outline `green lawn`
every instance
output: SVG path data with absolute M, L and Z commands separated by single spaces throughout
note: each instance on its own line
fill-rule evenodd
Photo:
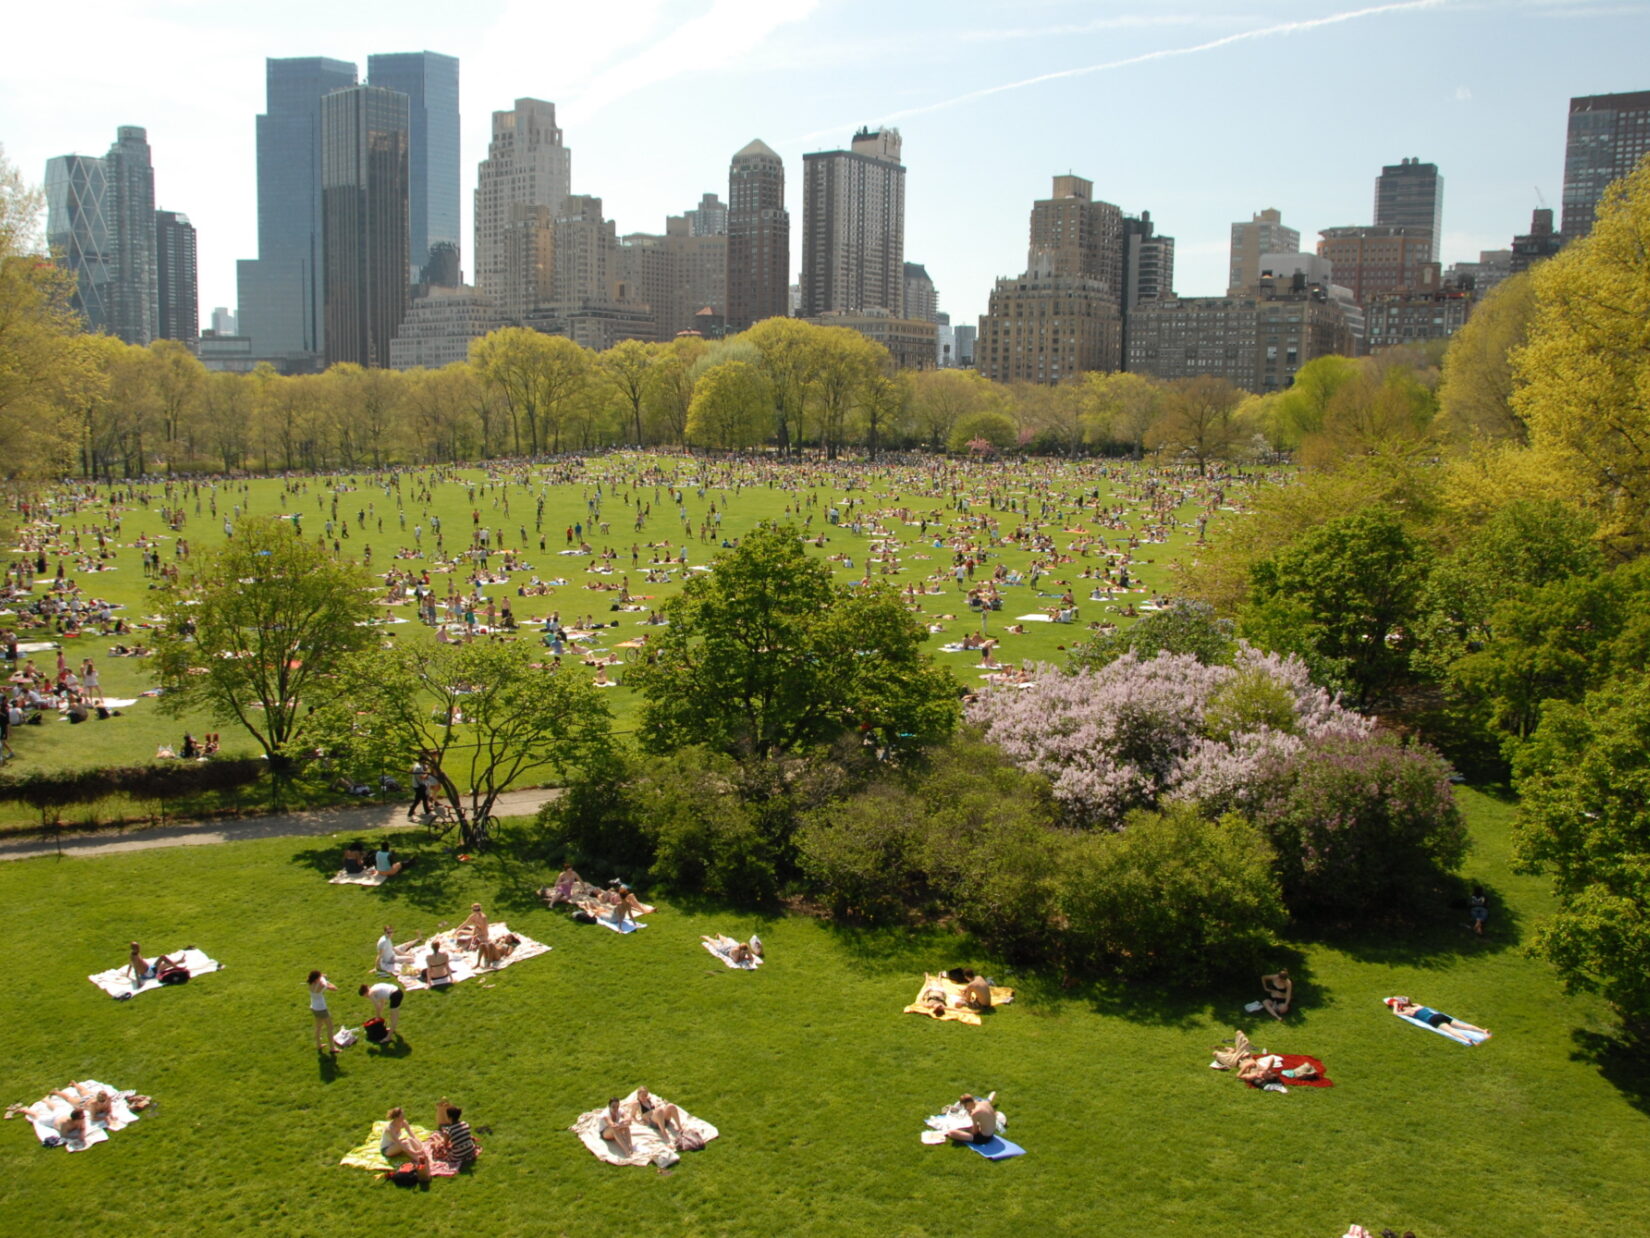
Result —
M 610 534 L 583 529 L 592 549 L 615 548 L 633 593 L 657 606 L 681 589 L 681 572 L 665 585 L 644 582 L 653 543 L 681 544 L 683 526 L 665 485 L 629 486 L 643 468 L 661 469 L 685 485 L 689 563 L 708 564 L 723 537 L 736 540 L 762 519 L 806 521 L 829 540 L 811 554 L 851 556 L 854 566 L 832 565 L 841 582 L 861 578 L 871 538 L 845 527 L 853 517 L 905 507 L 912 520 L 888 517 L 886 527 L 904 543 L 901 572 L 875 577 L 902 587 L 950 564 L 952 551 L 931 545 L 937 535 L 983 513 L 997 515 L 1004 538 L 1020 523 L 1035 524 L 1062 548 L 1078 539 L 1067 527 L 1094 530 L 1111 544 L 1146 525 L 1148 467 L 1109 461 L 1028 460 L 951 466 L 944 475 L 926 469 L 780 466 L 770 473 L 747 469 L 719 476 L 735 484 L 695 488 L 702 462 L 669 456 L 618 454 L 585 461 L 582 481 L 552 482 L 542 470 L 491 477 L 478 468 L 429 484 L 429 502 L 418 496 L 430 473 L 409 474 L 389 496 L 369 477 L 311 477 L 283 501 L 285 481 L 269 479 L 179 489 L 170 501 L 160 486 L 151 487 L 148 505 L 123 506 L 113 572 L 75 574 L 72 554 L 64 562 L 86 594 L 122 603 L 129 622 L 156 613 L 162 596 L 143 573 L 138 537 L 160 538 L 164 561 L 173 563 L 179 537 L 198 550 L 223 543 L 225 518 L 299 513 L 305 537 L 323 535 L 336 488 L 340 521 L 348 518 L 352 536 L 338 539 L 340 554 L 356 558 L 370 545 L 374 571 L 433 565 L 433 518 L 439 518 L 449 555 L 467 546 L 476 521 L 500 533 L 491 544 L 521 551 L 532 568 L 485 592 L 497 602 L 509 595 L 518 621 L 539 620 L 550 613 L 621 621 L 618 640 L 646 633 L 642 615 L 609 611 L 614 595 L 583 586 L 620 580 L 586 573 L 587 557 L 562 555 L 569 526 L 590 521 L 586 499 L 602 483 Z M 159 743 L 180 744 L 183 732 L 221 731 L 226 755 L 257 753 L 245 731 L 195 713 L 179 720 L 162 714 L 155 698 L 141 698 L 117 719 L 73 727 L 54 719 L 14 734 L 15 771 L 137 764 L 151 760 Z M 1064 660 L 1064 647 L 1086 635 L 1080 626 L 1027 622 L 1024 634 L 1006 633 L 1015 615 L 1037 611 L 1053 602 L 1025 585 L 1005 588 L 1006 607 L 986 619 L 1004 661 Z M 65 643 L 71 661 L 94 657 L 108 697 L 134 698 L 155 683 L 150 661 L 106 656 L 111 644 L 146 641 L 150 632 L 123 638 L 82 637 Z M 1187 549 L 1201 505 L 1194 496 L 1175 513 L 1181 523 L 1167 543 L 1145 543 L 1135 550 L 1133 603 L 1170 586 L 1168 561 Z M 949 582 L 943 593 L 919 598 L 925 617 L 945 630 L 931 638 L 935 648 L 981 626 Z M 1102 603 L 1088 602 L 1081 568 L 1105 562 L 1098 554 L 1049 572 L 1040 589 L 1060 593 L 1053 580 L 1071 580 L 1084 624 L 1101 619 L 1130 622 Z M 82 549 L 95 550 L 94 528 L 108 523 L 108 488 L 97 487 L 100 503 L 55 512 L 67 538 L 79 529 Z M 154 806 L 108 803 L 65 811 L 69 823 L 145 814 Z M 622 686 L 606 694 L 622 733 L 634 726 L 637 698 Z M 1023 570 L 1034 556 L 1028 547 L 1008 543 L 996 549 L 982 576 L 997 565 Z M 1108 506 L 1121 507 L 1127 530 L 1100 529 L 1092 509 L 1095 490 Z M 978 687 L 977 653 L 939 654 L 968 685 Z M 532 575 L 569 582 L 544 596 L 519 599 L 514 590 Z M 37 816 L 19 804 L 0 804 L 0 828 L 38 825 Z M 432 632 L 414 621 L 385 628 L 397 640 L 432 641 Z M 701 543 L 697 530 L 714 505 L 722 518 L 719 536 Z M 439 595 L 464 586 L 463 571 L 432 574 Z M 188 522 L 176 534 L 161 520 L 161 506 L 183 507 Z M 842 505 L 844 526 L 827 528 L 826 514 L 833 501 Z M 633 504 L 652 505 L 642 532 L 635 532 Z M 1242 501 L 1248 486 L 1228 483 L 1227 502 Z M 399 549 L 425 552 L 425 558 L 392 559 Z M 571 656 L 564 661 L 574 673 L 594 675 Z M 37 664 L 52 670 L 55 654 L 36 655 Z M 403 774 L 407 763 L 397 756 L 386 764 Z M 541 523 L 535 514 L 539 496 L 546 502 Z M 631 545 L 637 546 L 639 567 L 631 568 Z M 411 618 L 410 605 L 387 612 Z M 992 512 L 1012 501 L 1019 510 Z
M 14 927 L 4 1100 L 31 1100 L 77 1076 L 150 1092 L 160 1106 L 110 1142 L 77 1155 L 39 1149 L 23 1122 L 0 1126 L 0 1212 L 16 1232 L 235 1233 L 586 1234 L 611 1227 L 638 1234 L 1234 1234 L 1339 1235 L 1350 1221 L 1437 1236 L 1632 1233 L 1650 1208 L 1645 1076 L 1597 1047 L 1607 1025 L 1595 1003 L 1562 997 L 1546 967 L 1521 955 L 1516 939 L 1548 906 L 1541 883 L 1506 871 L 1507 805 L 1463 792 L 1477 845 L 1467 873 L 1492 889 L 1491 937 L 1473 940 L 1458 910 L 1438 908 L 1431 930 L 1404 937 L 1370 930 L 1353 943 L 1294 941 L 1281 953 L 1299 979 L 1300 1012 L 1283 1028 L 1242 1015 L 1251 977 L 1220 992 L 1068 991 L 975 957 L 966 941 L 940 932 L 854 933 L 801 917 L 766 919 L 667 900 L 645 931 L 624 938 L 535 907 L 529 892 L 549 871 L 503 852 L 462 866 L 436 853 L 382 891 L 326 885 L 336 845 L 321 838 L 0 865 L 0 895 Z M 404 1052 L 348 1049 L 334 1070 L 313 1052 L 302 979 L 318 965 L 346 990 L 365 979 L 379 927 L 387 918 L 404 935 L 456 918 L 474 897 L 554 951 L 445 994 L 410 993 L 403 1009 Z M 335 1163 L 393 1103 L 423 1123 L 442 1092 L 465 1106 L 488 1151 L 476 1173 L 405 1193 Z M 723 1136 L 667 1176 L 599 1164 L 565 1128 L 576 1115 L 642 1082 L 719 1126 Z M 1207 1070 L 1207 1046 L 1239 1021 L 1268 1049 L 1321 1055 L 1338 1087 L 1274 1097 Z M 981 962 L 1022 997 L 976 1029 L 901 1015 L 921 969 Z M 923 1117 L 963 1090 L 995 1090 L 1027 1157 L 993 1166 L 964 1150 L 918 1143 Z M 198 944 L 227 966 L 184 987 L 116 1004 L 83 979 L 120 961 L 132 935 L 152 949 Z M 1378 999 L 1401 990 L 1496 1031 L 1485 1047 L 1463 1048 L 1389 1017 Z M 697 946 L 699 932 L 758 929 L 771 962 L 756 974 L 728 972 Z M 333 1008 L 359 1017 L 365 1001 L 339 994 Z

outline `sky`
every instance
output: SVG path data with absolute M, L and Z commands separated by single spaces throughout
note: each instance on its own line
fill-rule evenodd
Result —
M 1029 206 L 1067 171 L 1093 180 L 1096 194 L 1176 238 L 1176 291 L 1189 296 L 1224 292 L 1231 223 L 1273 206 L 1312 249 L 1319 228 L 1372 221 L 1373 182 L 1383 166 L 1411 156 L 1437 164 L 1445 181 L 1443 261 L 1470 260 L 1527 230 L 1535 206 L 1560 207 L 1568 98 L 1650 88 L 1650 0 L 1016 0 L 1016 4 L 916 0 L 416 0 L 234 5 L 218 0 L 77 0 L 71 29 L 52 5 L 17 6 L 7 17 L 9 53 L 0 85 L 0 147 L 33 183 L 55 154 L 104 154 L 121 124 L 145 125 L 154 154 L 158 208 L 186 212 L 197 229 L 202 326 L 215 305 L 235 306 L 235 260 L 257 256 L 254 119 L 264 108 L 264 57 L 323 56 L 355 61 L 364 76 L 368 54 L 432 49 L 461 59 L 463 265 L 469 270 L 471 196 L 495 111 L 524 96 L 554 101 L 572 158 L 574 192 L 599 196 L 621 232 L 655 232 L 710 190 L 726 199 L 728 159 L 759 136 L 785 159 L 795 270 L 800 266 L 802 154 L 846 147 L 859 126 L 898 125 L 907 173 L 906 260 L 925 264 L 954 323 L 973 323 L 996 279 L 1025 269 Z

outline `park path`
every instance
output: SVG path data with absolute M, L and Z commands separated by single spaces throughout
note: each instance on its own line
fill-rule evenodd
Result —
M 61 854 L 65 856 L 95 856 L 170 847 L 206 845 L 255 839 L 355 833 L 368 835 L 399 828 L 423 828 L 421 824 L 407 820 L 405 805 L 375 804 L 314 810 L 250 818 L 137 829 L 119 834 L 108 831 L 63 834 L 60 838 L 33 836 L 0 842 L 0 861 Z M 498 797 L 494 811 L 497 817 L 530 816 L 558 793 L 554 788 L 511 790 Z

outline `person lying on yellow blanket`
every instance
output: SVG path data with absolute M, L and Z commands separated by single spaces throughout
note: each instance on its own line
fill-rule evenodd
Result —
M 925 974 L 924 981 L 915 1001 L 903 1009 L 905 1013 L 923 1014 L 939 1020 L 959 1021 L 977 1026 L 981 1023 L 979 1010 L 1007 1004 L 1014 999 L 1013 989 L 991 986 L 983 977 L 973 976 L 964 984 L 943 975 Z

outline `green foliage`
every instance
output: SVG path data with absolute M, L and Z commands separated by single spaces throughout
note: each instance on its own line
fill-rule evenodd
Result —
M 1630 1025 L 1650 1027 L 1650 680 L 1642 672 L 1587 696 L 1583 704 L 1550 702 L 1531 741 L 1518 752 L 1516 782 L 1521 798 L 1515 857 L 1522 871 L 1551 874 L 1559 909 L 1536 933 L 1533 950 L 1553 964 L 1570 990 L 1601 991 Z
M 1404 917 L 1465 860 L 1467 834 L 1450 785 L 1450 767 L 1435 751 L 1379 732 L 1366 738 L 1318 738 L 1276 764 L 1254 817 L 1276 851 L 1276 868 L 1288 908 L 1295 914 L 1342 918 L 1366 913 L 1384 918 Z
M 627 789 L 653 852 L 648 877 L 677 890 L 693 890 L 745 905 L 769 903 L 777 894 L 783 842 L 764 832 L 762 810 L 741 792 L 742 769 L 732 758 L 700 748 L 687 748 L 645 762 Z
M 1061 950 L 1072 967 L 1085 970 L 1107 970 L 1128 978 L 1152 976 L 1198 985 L 1227 972 L 1252 969 L 1263 951 L 1272 946 L 1285 918 L 1267 842 L 1258 829 L 1235 814 L 1208 822 L 1191 806 L 1178 803 L 1159 813 L 1132 813 L 1124 830 L 1074 834 L 1064 839 L 1055 896 L 1062 916 Z
M 662 752 L 700 743 L 734 755 L 792 751 L 828 743 L 847 730 L 876 735 L 884 744 L 922 744 L 949 734 L 957 715 L 955 681 L 922 650 L 927 631 L 886 588 L 833 588 L 828 566 L 807 556 L 794 528 L 765 525 L 746 537 L 735 551 L 719 557 L 715 571 L 692 581 L 665 607 L 670 623 L 656 642 L 654 660 L 632 672 L 629 679 L 645 699 L 641 732 L 647 745 Z
M 268 771 L 267 762 L 259 759 L 222 758 L 205 762 L 181 761 L 160 765 L 29 772 L 0 779 L 0 800 L 21 802 L 39 811 L 45 820 L 69 805 L 91 803 L 115 795 L 128 795 L 139 799 L 162 800 L 237 790 L 259 781 Z
M 1394 514 L 1375 507 L 1330 520 L 1307 532 L 1293 546 L 1255 565 L 1250 573 L 1254 602 L 1239 618 L 1244 636 L 1278 652 L 1294 652 L 1285 636 L 1291 631 L 1321 660 L 1346 667 L 1347 679 L 1365 703 L 1391 684 L 1404 667 L 1406 627 L 1415 612 L 1428 569 L 1428 553 Z
M 962 454 L 973 450 L 972 443 L 986 443 L 992 451 L 1001 452 L 1011 449 L 1017 442 L 1018 428 L 1015 422 L 1007 413 L 988 409 L 963 415 L 956 420 L 947 438 L 947 449 L 954 454 Z
M 923 801 L 907 788 L 885 780 L 848 799 L 816 808 L 803 816 L 795 837 L 800 875 L 810 891 L 827 901 L 834 915 L 874 923 L 898 922 L 907 919 L 914 907 L 927 903 L 923 859 L 925 817 Z
M 1440 418 L 1444 435 L 1460 446 L 1482 439 L 1525 442 L 1527 427 L 1512 405 L 1515 388 L 1512 358 L 1527 340 L 1536 305 L 1531 273 L 1527 270 L 1497 284 L 1473 310 L 1467 322 L 1452 337 L 1445 356 L 1439 394 Z
M 1067 668 L 1073 672 L 1098 669 L 1132 651 L 1141 661 L 1149 661 L 1161 653 L 1190 654 L 1206 665 L 1230 665 L 1236 650 L 1233 621 L 1218 617 L 1213 607 L 1203 602 L 1178 598 L 1166 608 L 1146 615 L 1133 624 L 1107 632 L 1100 632 L 1072 649 Z
M 757 366 L 738 360 L 729 360 L 711 366 L 698 378 L 689 407 L 685 431 L 687 440 L 696 445 L 730 450 L 747 448 L 765 440 L 773 427 L 772 394 L 768 383 Z
M 1295 696 L 1287 686 L 1259 667 L 1247 667 L 1213 692 L 1205 711 L 1202 730 L 1207 737 L 1220 743 L 1229 743 L 1237 736 L 1263 728 L 1283 734 L 1298 734 L 1299 728 Z

